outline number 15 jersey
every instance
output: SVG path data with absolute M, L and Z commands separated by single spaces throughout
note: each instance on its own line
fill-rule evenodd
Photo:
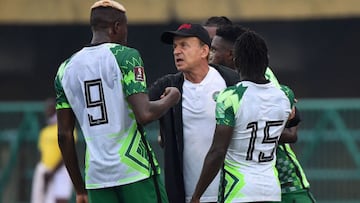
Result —
M 217 98 L 216 115 L 217 125 L 226 125 L 234 128 L 232 138 L 228 148 L 224 163 L 221 179 L 221 184 L 220 199 L 224 197 L 225 203 L 236 202 L 281 201 L 281 191 L 275 166 L 276 154 L 276 149 L 279 138 L 291 111 L 291 103 L 285 92 L 281 90 L 272 83 L 262 84 L 258 84 L 248 81 L 242 81 L 235 86 L 229 87 L 221 92 Z
M 140 134 L 137 130 L 137 126 L 134 114 L 126 100 L 126 97 L 138 93 L 146 92 L 146 84 L 143 66 L 143 62 L 137 50 L 116 44 L 108 43 L 100 44 L 100 45 L 85 47 L 70 58 L 61 64 L 55 79 L 55 86 L 57 97 L 57 109 L 71 108 L 74 113 L 83 133 L 86 143 L 85 176 L 86 188 L 90 189 L 117 186 L 142 180 L 150 176 L 151 169 L 145 147 L 149 143 L 143 143 Z M 157 166 L 157 160 L 153 160 Z

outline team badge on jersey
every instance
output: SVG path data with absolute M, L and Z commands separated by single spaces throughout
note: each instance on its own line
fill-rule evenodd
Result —
M 215 91 L 214 93 L 213 91 L 212 98 L 216 103 L 216 100 L 220 92 L 221 91 Z
M 145 79 L 144 68 L 140 66 L 136 66 L 138 67 L 134 67 L 135 80 L 141 82 L 145 81 Z

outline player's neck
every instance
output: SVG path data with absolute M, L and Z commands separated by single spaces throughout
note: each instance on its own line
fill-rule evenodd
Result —
M 105 33 L 103 32 L 95 32 L 92 37 L 91 44 L 99 44 L 108 42 L 112 42 L 111 41 L 110 37 Z

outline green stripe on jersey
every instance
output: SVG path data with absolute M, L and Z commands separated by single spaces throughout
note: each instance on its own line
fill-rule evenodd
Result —
M 56 109 L 58 109 L 71 108 L 67 99 L 65 95 L 65 93 L 62 86 L 61 81 L 63 77 L 66 67 L 66 66 L 70 60 L 71 59 L 68 59 L 62 63 L 59 68 L 57 74 L 55 78 L 54 84 L 56 93 Z
M 110 49 L 114 55 L 120 68 L 121 72 L 123 76 L 122 80 L 123 88 L 126 97 L 136 93 L 147 92 L 146 81 L 145 73 L 143 73 L 144 79 L 143 77 L 143 81 L 136 80 L 134 68 L 139 67 L 143 68 L 144 66 L 143 62 L 139 53 L 136 49 L 134 49 L 116 44 L 109 44 Z
M 222 125 L 233 126 L 231 127 L 235 126 L 235 116 L 241 104 L 241 100 L 243 95 L 247 88 L 240 84 L 241 85 L 231 86 L 220 92 L 217 98 L 216 109 L 216 116 L 217 124 Z
M 236 198 L 244 197 L 244 194 L 240 192 L 243 187 L 245 184 L 244 175 L 238 172 L 238 169 L 230 167 L 229 167 L 229 163 L 225 163 L 224 166 L 224 175 L 222 178 L 221 182 L 222 184 L 225 180 L 224 202 L 226 203 L 230 203 Z M 229 160 L 225 160 L 225 162 L 232 162 Z M 234 164 L 230 164 L 231 165 L 235 165 L 238 163 L 232 163 Z

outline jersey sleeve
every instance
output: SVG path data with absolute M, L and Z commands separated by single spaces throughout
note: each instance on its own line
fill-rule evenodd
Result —
M 54 83 L 56 95 L 56 109 L 60 109 L 71 108 L 71 107 L 66 97 L 61 81 L 62 80 L 66 65 L 67 64 L 69 60 L 67 60 L 61 64 L 56 75 Z
M 140 93 L 147 93 L 146 78 L 145 74 L 143 61 L 139 53 L 136 49 L 131 48 L 122 46 L 116 46 L 111 48 L 111 52 L 112 51 L 116 59 L 123 76 L 122 80 L 123 90 L 126 97 L 127 97 L 133 94 Z
M 288 86 L 284 85 L 280 85 L 280 88 L 285 94 L 288 98 L 290 102 L 291 107 L 292 109 L 296 101 L 295 99 L 295 95 L 294 93 Z
M 269 68 L 271 67 L 267 67 L 265 73 L 265 78 L 270 81 L 274 84 L 275 84 L 276 87 L 280 87 L 280 85 L 275 75 L 271 69 Z
M 215 112 L 216 120 L 216 124 L 220 125 L 224 125 L 231 126 L 231 127 L 235 126 L 235 111 L 236 111 L 235 107 L 236 99 L 235 90 L 235 86 L 231 86 L 220 92 L 216 97 L 216 107 Z
M 236 115 L 239 109 L 241 104 L 242 98 L 247 88 L 240 83 L 239 83 L 235 86 L 231 86 L 220 92 L 218 96 L 216 98 L 216 123 L 219 125 L 225 125 L 229 126 L 234 127 L 236 122 Z

